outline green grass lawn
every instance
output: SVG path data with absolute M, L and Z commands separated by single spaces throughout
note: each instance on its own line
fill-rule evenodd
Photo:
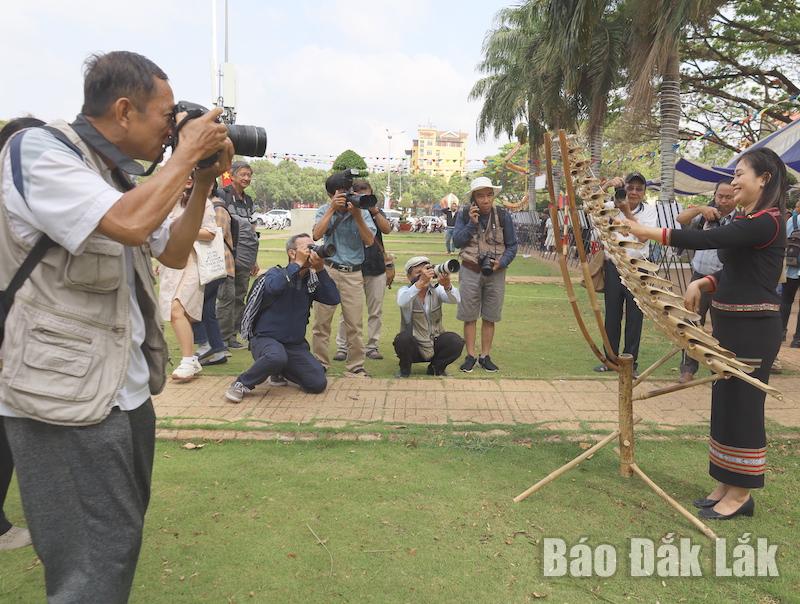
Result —
M 795 602 L 800 583 L 796 502 L 800 493 L 799 441 L 771 441 L 768 488 L 757 494 L 756 516 L 713 525 L 718 534 L 734 541 L 745 532 L 778 546 L 779 578 L 714 578 L 711 544 L 638 480 L 619 478 L 616 458 L 609 448 L 518 505 L 511 498 L 581 451 L 577 442 L 545 442 L 543 433 L 528 433 L 532 440 L 526 447 L 504 437 L 482 438 L 422 427 L 395 442 L 353 443 L 329 440 L 303 443 L 251 442 L 211 442 L 200 450 L 184 451 L 177 442 L 158 442 L 151 500 L 132 603 L 204 602 L 487 602 L 659 602 L 760 603 Z M 685 504 L 708 490 L 706 443 L 688 433 L 663 441 L 642 441 L 636 446 L 639 463 L 663 488 Z M 702 578 L 629 578 L 627 539 L 636 536 L 658 541 L 667 534 L 691 538 L 701 549 Z M 609 543 L 617 548 L 620 569 L 610 578 L 545 578 L 542 567 L 542 538 L 562 537 L 571 545 L 586 536 L 590 545 Z M 0 553 L 0 602 L 44 601 L 43 573 L 32 549 Z M 22 518 L 15 485 L 6 508 L 11 519 Z M 319 545 L 312 529 L 326 546 Z

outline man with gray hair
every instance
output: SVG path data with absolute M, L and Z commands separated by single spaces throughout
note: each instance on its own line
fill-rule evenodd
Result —
M 235 276 L 229 278 L 219 287 L 217 306 L 217 314 L 223 339 L 229 349 L 244 348 L 235 336 L 239 330 L 250 277 L 256 275 L 259 270 L 257 259 L 259 238 L 250 220 L 255 209 L 252 198 L 244 191 L 251 183 L 253 172 L 249 164 L 242 161 L 233 162 L 231 170 L 232 183 L 218 192 L 231 216 L 234 238 Z M 202 351 L 200 357 L 202 361 Z
M 327 384 L 324 368 L 311 353 L 305 334 L 313 301 L 328 305 L 339 305 L 340 297 L 336 285 L 327 272 L 323 260 L 312 248 L 314 242 L 308 234 L 302 233 L 291 237 L 286 243 L 288 264 L 286 268 L 275 266 L 257 279 L 252 288 L 244 315 L 243 334 L 250 342 L 250 348 L 254 361 L 253 365 L 237 377 L 224 395 L 230 402 L 239 403 L 257 385 L 266 381 L 269 376 L 281 375 L 309 393 L 322 393 Z

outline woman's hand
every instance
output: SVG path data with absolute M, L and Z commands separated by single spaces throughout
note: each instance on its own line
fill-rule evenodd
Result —
M 684 304 L 687 310 L 693 312 L 697 312 L 700 307 L 700 303 L 703 291 L 702 292 L 701 285 L 703 278 L 690 283 L 687 288 L 684 295 Z

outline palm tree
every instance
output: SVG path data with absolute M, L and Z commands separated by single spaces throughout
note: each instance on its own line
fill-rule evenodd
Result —
M 659 203 L 669 203 L 674 197 L 675 165 L 679 123 L 681 112 L 679 57 L 679 44 L 684 29 L 690 22 L 702 20 L 722 4 L 725 0 L 627 0 L 625 8 L 631 23 L 630 72 L 632 79 L 630 90 L 629 105 L 635 115 L 649 112 L 653 104 L 655 94 L 654 77 L 659 76 L 661 81 L 659 89 L 661 184 Z
M 540 0 L 547 25 L 545 42 L 542 46 L 541 63 L 560 63 L 564 78 L 563 84 L 567 94 L 576 98 L 586 120 L 593 168 L 598 174 L 602 156 L 603 133 L 608 111 L 611 91 L 621 85 L 627 44 L 625 25 L 617 3 L 609 0 Z
M 535 197 L 534 181 L 539 159 L 539 151 L 548 127 L 568 127 L 574 123 L 575 107 L 564 99 L 562 92 L 563 73 L 559 66 L 542 64 L 538 59 L 543 55 L 541 48 L 544 28 L 539 3 L 530 0 L 523 5 L 502 9 L 496 17 L 496 27 L 488 33 L 483 46 L 483 59 L 477 68 L 486 75 L 475 83 L 469 95 L 470 100 L 484 99 L 477 123 L 477 137 L 482 140 L 490 130 L 496 138 L 503 134 L 526 138 L 529 145 L 529 164 L 528 197 L 533 208 Z M 516 129 L 520 123 L 525 123 L 525 129 Z

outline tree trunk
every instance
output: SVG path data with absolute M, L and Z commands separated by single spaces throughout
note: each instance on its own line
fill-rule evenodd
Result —
M 539 158 L 539 153 L 537 137 L 537 133 L 534 128 L 534 124 L 529 119 L 528 124 L 528 132 L 527 141 L 529 149 L 528 154 L 528 169 L 527 192 L 529 208 L 533 217 L 535 214 L 536 197 L 535 182 L 536 174 L 538 170 Z
M 603 125 L 601 124 L 594 128 L 590 134 L 590 143 L 591 165 L 592 170 L 595 176 L 599 177 L 601 173 L 602 150 L 602 146 L 604 131 Z
M 676 150 L 678 143 L 678 133 L 681 107 L 679 63 L 677 44 L 670 54 L 663 73 L 659 99 L 661 124 L 660 129 L 661 186 L 658 203 L 667 204 L 674 199 L 674 189 Z

